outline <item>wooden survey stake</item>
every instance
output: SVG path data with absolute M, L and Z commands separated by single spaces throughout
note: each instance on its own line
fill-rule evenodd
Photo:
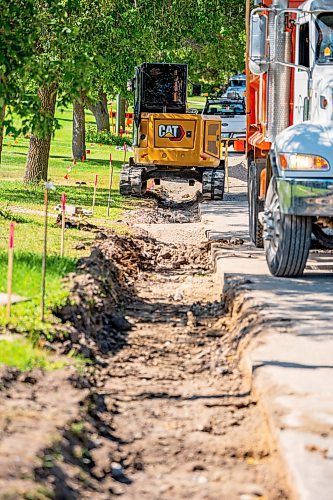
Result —
M 123 144 L 124 154 L 124 159 L 123 163 L 125 166 L 126 161 L 127 149 L 127 144 L 125 143 Z
M 47 246 L 47 236 L 48 214 L 48 190 L 49 189 L 45 188 L 44 193 L 44 236 L 43 245 L 42 268 L 42 286 L 41 309 L 41 321 L 44 322 L 45 316 L 45 291 L 46 269 Z
M 113 172 L 112 156 L 110 152 L 109 163 L 109 184 L 108 199 L 107 214 L 108 218 L 110 214 L 111 196 L 112 190 Z
M 94 187 L 93 197 L 92 210 L 92 214 L 94 213 L 94 209 L 96 201 L 96 195 L 98 180 L 98 176 L 99 175 L 95 174 Z
M 45 182 L 44 199 L 44 239 L 43 244 L 42 267 L 42 281 L 41 312 L 41 321 L 44 322 L 45 316 L 45 305 L 46 283 L 46 276 L 47 258 L 47 254 L 48 218 L 49 191 L 57 190 L 56 189 L 52 182 Z
M 12 293 L 13 270 L 14 245 L 14 223 L 10 223 L 9 242 L 8 265 L 8 273 L 7 296 L 7 311 L 6 316 L 7 320 L 9 320 L 11 315 Z
M 61 235 L 61 245 L 60 256 L 63 257 L 64 255 L 64 242 L 65 230 L 66 202 L 66 195 L 64 191 L 62 194 L 62 201 L 61 199 L 62 205 L 61 203 L 62 209 L 62 213 Z

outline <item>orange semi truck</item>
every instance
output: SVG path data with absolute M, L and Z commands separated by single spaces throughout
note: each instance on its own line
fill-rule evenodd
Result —
M 302 274 L 306 265 L 312 239 L 316 238 L 324 247 L 333 248 L 333 0 L 308 0 L 304 2 L 283 0 L 254 1 L 255 6 L 251 8 L 252 2 L 247 0 L 247 149 L 248 173 L 249 225 L 251 239 L 257 247 L 264 247 L 269 271 L 276 276 L 297 276 Z

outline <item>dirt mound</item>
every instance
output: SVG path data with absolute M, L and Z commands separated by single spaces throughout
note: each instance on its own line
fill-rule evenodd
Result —
M 124 346 L 111 356 L 100 356 L 101 362 L 88 367 L 85 374 L 90 384 L 90 393 L 81 409 L 79 418 L 66 426 L 57 445 L 43 449 L 41 466 L 35 469 L 35 479 L 60 499 L 91 498 L 102 500 L 120 495 L 125 499 L 166 500 L 170 498 L 206 498 L 210 500 L 221 498 L 264 498 L 285 499 L 284 482 L 274 450 L 270 449 L 267 430 L 250 389 L 250 382 L 238 368 L 237 343 L 227 330 L 224 305 L 207 265 L 208 245 L 194 249 L 190 246 L 162 244 L 149 238 L 117 239 L 111 233 L 97 243 L 99 262 L 94 253 L 86 260 L 86 271 L 101 273 L 101 280 L 110 252 L 115 256 L 112 262 L 120 273 L 127 260 L 118 254 L 127 255 L 132 267 L 126 279 L 127 288 L 121 286 L 117 297 L 123 300 L 124 319 L 133 327 L 126 335 Z
M 1 413 L 0 426 L 0 499 L 21 499 L 26 498 L 45 499 L 50 497 L 41 493 L 40 486 L 33 481 L 33 470 L 40 465 L 40 450 L 44 449 L 46 443 L 53 443 L 59 429 L 61 429 L 69 422 L 77 420 L 81 406 L 88 393 L 84 390 L 77 390 L 69 380 L 69 375 L 75 371 L 67 367 L 55 372 L 45 372 L 40 369 L 35 369 L 27 373 L 23 373 L 9 369 L 4 375 L 7 379 L 13 377 L 5 387 L 1 378 L 0 402 Z M 1 368 L 1 377 L 3 373 Z
M 127 219 L 132 224 L 170 224 L 177 223 L 182 224 L 187 223 L 200 222 L 200 217 L 198 203 L 201 195 L 198 191 L 193 194 L 192 192 L 183 194 L 180 199 L 170 199 L 168 190 L 163 188 L 156 191 L 152 191 L 147 193 L 145 201 L 145 210 L 136 210 L 129 212 Z
M 61 344 L 64 354 L 73 349 L 86 357 L 94 359 L 101 354 L 114 353 L 123 347 L 126 342 L 127 332 L 131 329 L 131 325 L 123 315 L 122 311 L 135 293 L 135 282 L 140 273 L 148 271 L 176 270 L 181 268 L 198 269 L 209 269 L 211 265 L 209 255 L 209 244 L 205 243 L 196 246 L 192 245 L 186 245 L 166 244 L 147 237 L 136 237 L 120 236 L 111 231 L 106 231 L 99 234 L 90 256 L 82 259 L 79 264 L 77 273 L 69 276 L 71 292 L 67 303 L 56 311 L 56 315 L 65 323 L 70 324 L 70 338 Z

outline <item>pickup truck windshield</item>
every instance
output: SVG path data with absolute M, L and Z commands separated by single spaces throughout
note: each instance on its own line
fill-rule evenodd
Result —
M 207 103 L 204 110 L 204 114 L 213 115 L 229 116 L 230 115 L 240 115 L 245 114 L 245 107 L 243 102 L 232 103 L 230 102 L 210 102 L 212 103 Z
M 316 21 L 317 33 L 316 61 L 316 62 L 320 64 L 333 64 L 333 13 L 326 14 L 326 13 L 318 16 Z
M 245 79 L 231 79 L 229 83 L 229 86 L 232 87 L 245 87 L 246 83 Z

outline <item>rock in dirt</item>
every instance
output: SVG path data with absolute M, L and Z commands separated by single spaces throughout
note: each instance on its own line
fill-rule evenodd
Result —
M 173 299 L 176 301 L 181 301 L 183 297 L 183 293 L 182 292 L 179 288 L 177 288 L 173 296 Z
M 111 326 L 115 328 L 117 330 L 122 332 L 131 330 L 132 326 L 130 322 L 123 316 L 119 316 L 113 315 L 115 316 L 111 316 L 110 321 Z
M 123 474 L 123 468 L 119 463 L 115 463 L 115 462 L 111 464 L 111 473 L 114 478 L 118 478 L 122 476 Z
M 78 243 L 74 248 L 77 250 L 84 250 L 86 247 L 86 245 L 82 243 Z

